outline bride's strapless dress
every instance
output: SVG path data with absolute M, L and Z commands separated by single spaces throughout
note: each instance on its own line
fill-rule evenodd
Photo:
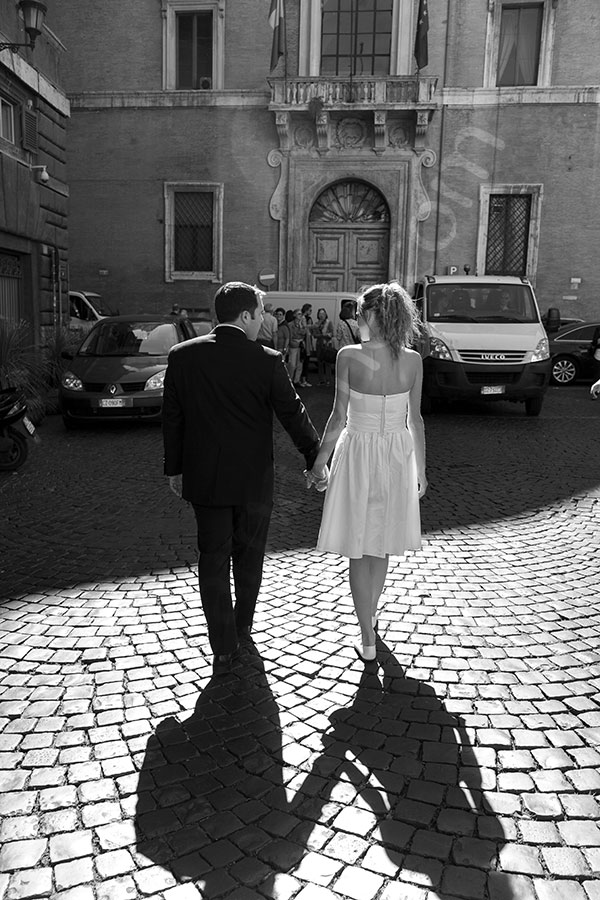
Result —
M 421 531 L 416 460 L 413 440 L 407 426 L 409 392 L 386 395 L 365 394 L 351 389 L 346 426 L 337 442 L 332 461 L 317 549 L 355 558 L 367 555 L 382 557 L 388 554 L 400 555 L 409 549 L 418 549 L 421 545 Z

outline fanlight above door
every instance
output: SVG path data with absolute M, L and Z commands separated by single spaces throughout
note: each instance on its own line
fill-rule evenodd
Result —
M 356 181 L 348 181 L 335 184 L 327 188 L 317 199 L 312 208 L 309 220 L 311 224 L 354 224 L 385 223 L 389 222 L 389 212 L 385 200 L 379 192 L 365 183 Z

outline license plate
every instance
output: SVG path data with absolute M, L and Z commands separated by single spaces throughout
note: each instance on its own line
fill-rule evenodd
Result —
M 99 406 L 102 408 L 128 407 L 133 405 L 133 401 L 132 398 L 104 398 L 99 400 Z
M 505 385 L 486 385 L 481 387 L 481 395 L 492 395 L 503 394 L 505 390 Z
M 28 417 L 24 416 L 22 421 L 24 426 L 30 435 L 34 435 L 36 430 L 34 425 Z

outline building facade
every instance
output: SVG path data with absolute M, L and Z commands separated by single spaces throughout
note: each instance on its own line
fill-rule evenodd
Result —
M 59 327 L 65 305 L 68 265 L 68 191 L 66 179 L 66 132 L 70 105 L 60 85 L 60 58 L 64 48 L 52 29 L 53 22 L 50 15 L 32 50 L 27 46 L 0 49 L 0 317 L 12 322 L 27 321 L 32 341 L 42 342 Z M 0 0 L 0 43 L 28 44 L 22 16 L 14 0 Z
M 285 49 L 271 72 L 272 37 L 267 0 L 101 0 L 94 4 L 61 0 L 52 13 L 67 49 L 61 74 L 71 103 L 67 176 L 71 193 L 70 287 L 97 291 L 122 311 L 168 311 L 174 303 L 191 308 L 207 306 L 221 282 L 236 278 L 284 290 L 356 291 L 365 284 L 396 277 L 410 288 L 422 274 L 449 271 L 525 275 L 535 282 L 542 310 L 557 305 L 565 315 L 595 317 L 600 288 L 598 192 L 600 185 L 600 4 L 595 0 L 290 0 L 284 0 Z M 420 69 L 414 60 L 417 31 L 420 37 Z

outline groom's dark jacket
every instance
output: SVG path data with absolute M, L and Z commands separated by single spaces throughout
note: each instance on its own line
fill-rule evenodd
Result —
M 307 467 L 311 468 L 317 453 L 319 437 L 301 401 L 291 383 L 281 353 L 248 339 L 241 329 L 221 324 L 209 334 L 174 346 L 170 352 L 165 379 L 162 417 L 164 445 L 164 474 L 183 476 L 183 498 L 196 504 L 210 506 L 235 506 L 257 501 L 270 503 L 273 497 L 273 412 L 287 431 L 299 452 L 304 455 Z

